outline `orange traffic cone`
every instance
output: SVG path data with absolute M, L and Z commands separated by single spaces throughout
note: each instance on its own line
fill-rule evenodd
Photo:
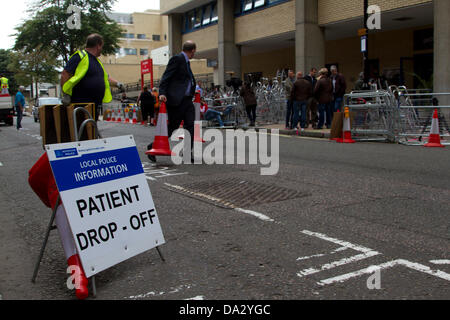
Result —
M 124 121 L 125 123 L 129 123 L 130 122 L 129 115 L 129 108 L 125 108 L 124 111 Z
M 111 117 L 112 109 L 108 109 L 106 113 L 106 121 L 109 121 L 107 122 L 111 121 Z
M 348 107 L 345 107 L 343 125 L 343 137 L 336 140 L 336 142 L 341 143 L 355 143 L 351 136 L 350 114 Z
M 439 110 L 435 109 L 433 115 L 431 130 L 430 135 L 428 141 L 429 142 L 423 146 L 425 147 L 445 147 L 445 146 L 441 144 L 440 140 L 439 125 L 438 111 Z
M 137 121 L 136 110 L 137 109 L 133 108 L 133 115 L 132 122 L 133 124 L 137 124 Z
M 193 105 L 194 103 L 195 113 L 195 121 L 200 121 L 200 114 L 201 100 L 200 91 L 196 91 L 194 100 Z M 200 133 L 200 126 L 199 124 L 195 124 L 194 127 L 194 141 L 205 143 L 205 141 L 201 138 Z
M 145 152 L 146 155 L 157 156 L 155 155 L 162 156 L 170 156 L 175 155 L 170 148 L 168 136 L 167 118 L 166 107 L 165 103 L 161 101 L 160 111 L 158 116 L 158 120 L 156 128 L 156 135 L 154 141 L 152 145 L 152 149 Z
M 116 122 L 122 122 L 121 116 L 122 110 L 121 108 L 118 108 L 118 112 Z
M 116 121 L 116 109 L 113 108 L 112 111 L 112 116 L 111 121 L 114 122 Z

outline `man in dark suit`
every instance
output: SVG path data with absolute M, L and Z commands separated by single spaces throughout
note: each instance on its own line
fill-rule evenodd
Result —
M 195 93 L 196 82 L 190 66 L 190 60 L 194 57 L 196 50 L 196 45 L 193 41 L 188 41 L 183 44 L 182 52 L 176 55 L 171 58 L 161 79 L 159 89 L 159 98 L 161 102 L 166 102 L 168 118 L 168 136 L 170 137 L 175 130 L 179 128 L 182 121 L 184 121 L 183 128 L 190 132 L 191 138 L 191 146 L 193 145 L 194 133 L 195 110 L 192 99 Z M 156 159 L 154 156 L 148 155 L 149 159 L 155 163 Z M 149 144 L 148 149 L 152 149 L 152 144 Z

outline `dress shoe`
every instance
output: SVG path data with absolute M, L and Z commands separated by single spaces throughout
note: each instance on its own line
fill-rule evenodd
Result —
M 148 158 L 150 161 L 155 163 L 156 161 L 156 157 L 152 155 L 148 154 L 148 156 L 147 154 Z M 153 143 L 152 143 L 147 146 L 147 150 L 151 150 L 152 148 Z

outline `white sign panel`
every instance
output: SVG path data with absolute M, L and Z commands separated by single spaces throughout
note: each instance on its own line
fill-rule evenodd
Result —
M 47 145 L 46 150 L 68 219 L 82 264 L 87 277 L 91 276 L 127 259 L 160 245 L 165 242 L 150 191 L 137 150 L 134 139 L 132 135 L 104 139 L 83 141 L 70 143 Z

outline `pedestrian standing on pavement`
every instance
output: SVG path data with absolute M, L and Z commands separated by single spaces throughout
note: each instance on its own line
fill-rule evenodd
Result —
M 196 50 L 196 45 L 193 41 L 188 41 L 183 44 L 181 53 L 173 56 L 170 60 L 162 77 L 160 82 L 159 93 L 159 100 L 167 104 L 168 126 L 168 136 L 170 137 L 174 131 L 178 129 L 183 120 L 183 128 L 189 132 L 191 136 L 191 147 L 193 147 L 194 132 L 195 110 L 193 103 L 193 97 L 195 93 L 196 82 L 190 66 L 190 60 L 194 57 Z M 154 156 L 148 155 L 149 159 L 155 163 L 156 159 Z M 153 142 L 147 147 L 148 151 L 152 148 Z
M 306 110 L 308 101 L 312 95 L 312 86 L 310 82 L 304 78 L 302 72 L 297 72 L 297 79 L 293 86 L 291 94 L 291 98 L 293 101 L 294 118 L 293 119 L 293 128 L 296 129 L 299 121 L 299 114 L 301 111 L 301 119 L 300 121 L 301 131 L 304 131 L 306 127 Z
M 317 70 L 314 66 L 312 69 L 311 67 L 310 73 L 304 78 L 307 80 L 311 83 L 312 87 L 312 90 L 311 97 L 308 101 L 307 105 L 307 109 L 306 113 L 307 117 L 307 127 L 311 124 L 314 130 L 317 126 L 318 117 L 317 114 L 317 100 L 314 98 L 313 91 L 317 82 Z
M 95 103 L 94 118 L 96 122 L 98 119 L 98 106 L 103 103 L 108 103 L 112 101 L 112 95 L 110 89 L 111 85 L 123 90 L 123 84 L 109 77 L 98 57 L 101 55 L 104 43 L 102 36 L 98 34 L 92 34 L 87 37 L 85 50 L 79 50 L 74 53 L 65 67 L 61 75 L 61 85 L 63 93 L 63 105 L 67 106 L 71 103 Z
M 329 77 L 328 76 L 328 68 L 323 68 L 319 70 L 319 75 L 317 83 L 314 89 L 314 94 L 315 98 L 318 102 L 319 117 L 319 121 L 317 129 L 322 129 L 325 121 L 325 113 L 326 115 L 326 127 L 329 129 L 331 126 L 331 120 L 333 96 L 333 86 Z
M 154 109 L 155 99 L 151 92 L 149 91 L 147 86 L 145 86 L 139 96 L 137 100 L 138 106 L 140 106 L 142 114 L 143 120 L 146 121 L 149 126 L 153 123 L 152 122 L 154 115 Z
M 333 87 L 333 97 L 334 101 L 333 112 L 340 112 L 341 110 L 342 105 L 344 96 L 346 91 L 346 81 L 344 76 L 340 73 L 338 73 L 337 67 L 334 65 L 330 67 L 331 75 L 331 79 Z
M 17 117 L 17 126 L 16 124 L 17 130 L 18 130 L 22 128 L 21 123 L 23 115 L 23 112 L 25 104 L 25 99 L 23 93 L 25 89 L 24 86 L 20 86 L 19 89 L 20 90 L 16 93 L 15 100 L 15 109 Z
M 291 99 L 291 93 L 295 79 L 295 75 L 293 71 L 289 69 L 288 73 L 288 77 L 285 82 L 285 86 L 286 102 L 286 130 L 293 129 L 293 102 Z
M 249 82 L 245 82 L 240 92 L 241 97 L 243 97 L 245 106 L 246 108 L 247 115 L 250 121 L 249 127 L 250 126 L 255 126 L 256 119 L 256 115 L 257 101 L 256 96 Z

